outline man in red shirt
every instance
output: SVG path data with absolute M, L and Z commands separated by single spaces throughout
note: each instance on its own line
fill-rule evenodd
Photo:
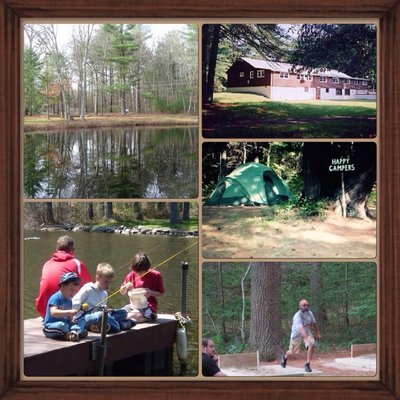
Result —
M 67 272 L 72 272 L 76 274 L 80 277 L 80 286 L 89 282 L 94 282 L 84 263 L 74 257 L 74 244 L 73 239 L 68 236 L 63 236 L 57 239 L 57 247 L 56 251 L 48 261 L 44 264 L 40 281 L 39 294 L 35 301 L 38 313 L 44 318 L 48 300 L 51 296 L 59 290 L 58 284 L 61 275 Z

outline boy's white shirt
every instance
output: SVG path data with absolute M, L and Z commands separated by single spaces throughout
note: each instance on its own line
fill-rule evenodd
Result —
M 78 293 L 74 296 L 72 300 L 73 308 L 79 309 L 83 303 L 87 303 L 91 309 L 93 307 L 96 305 L 106 305 L 106 301 L 102 302 L 103 300 L 107 298 L 107 291 L 99 288 L 96 282 L 89 282 L 82 286 Z M 98 303 L 103 302 L 100 304 Z

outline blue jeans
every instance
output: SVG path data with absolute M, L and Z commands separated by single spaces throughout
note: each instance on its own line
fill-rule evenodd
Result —
M 113 310 L 108 312 L 107 318 L 107 322 L 109 323 L 111 327 L 110 332 L 120 332 L 121 328 L 119 322 L 126 320 L 127 314 L 126 310 L 119 309 L 117 310 Z M 92 325 L 96 325 L 101 324 L 102 318 L 102 311 L 95 311 L 97 312 L 90 313 L 85 315 L 84 319 L 86 322 L 86 327 L 88 328 Z
M 50 323 L 45 324 L 43 328 L 44 335 L 49 338 L 58 339 L 64 339 L 67 332 L 72 331 L 76 331 L 80 338 L 85 330 L 85 323 L 84 319 L 81 319 L 76 322 L 72 323 L 73 322 L 58 321 Z

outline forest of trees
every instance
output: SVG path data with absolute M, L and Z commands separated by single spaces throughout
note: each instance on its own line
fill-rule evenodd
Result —
M 371 83 L 375 88 L 376 82 L 376 26 L 367 24 L 313 24 L 291 25 L 259 24 L 215 24 L 202 26 L 202 104 L 212 103 L 214 93 L 224 91 L 226 84 L 226 71 L 238 57 L 247 57 L 292 63 L 299 70 L 303 69 L 326 68 L 339 70 L 351 76 L 369 78 Z
M 372 263 L 351 262 L 273 263 L 205 263 L 202 268 L 203 286 L 203 336 L 208 336 L 213 338 L 221 354 L 259 350 L 261 359 L 272 361 L 277 358 L 288 345 L 293 315 L 298 309 L 298 301 L 304 297 L 309 301 L 311 310 L 314 314 L 322 334 L 321 351 L 333 351 L 343 347 L 348 349 L 351 344 L 376 342 L 377 329 L 376 280 L 376 265 Z
M 152 35 L 149 25 L 137 24 L 81 24 L 73 26 L 72 35 L 67 44 L 61 45 L 57 25 L 27 24 L 24 28 L 25 37 L 24 50 L 24 93 L 25 115 L 46 114 L 63 116 L 66 120 L 78 116 L 83 120 L 88 112 L 97 115 L 108 113 L 174 113 L 197 114 L 198 84 L 198 34 L 196 25 L 183 25 L 181 31 L 171 30 L 152 48 L 147 41 Z
M 198 128 L 184 128 L 148 129 L 127 127 L 113 130 L 96 128 L 91 130 L 79 129 L 74 131 L 25 134 L 24 151 L 24 192 L 26 197 L 32 198 L 193 198 L 198 196 Z
M 68 225 L 85 224 L 89 225 L 114 223 L 131 225 L 136 224 L 145 224 L 146 221 L 159 221 L 164 220 L 166 225 L 171 225 L 184 224 L 192 220 L 197 226 L 198 212 L 197 203 L 191 202 L 82 202 L 29 202 L 24 204 L 24 230 L 37 229 L 42 225 L 53 225 L 58 224 L 68 226 Z
M 372 143 L 360 143 L 342 142 L 330 143 L 308 142 L 270 142 L 266 143 L 254 142 L 219 142 L 217 143 L 203 143 L 202 167 L 203 197 L 207 197 L 215 187 L 219 178 L 227 175 L 235 168 L 243 163 L 257 160 L 272 168 L 288 185 L 295 196 L 293 200 L 296 207 L 305 202 L 329 202 L 337 212 L 343 216 L 364 218 L 372 216 L 368 207 L 375 208 L 376 182 L 376 145 Z M 342 160 L 352 165 L 355 169 L 342 171 L 334 171 L 330 166 L 333 160 Z

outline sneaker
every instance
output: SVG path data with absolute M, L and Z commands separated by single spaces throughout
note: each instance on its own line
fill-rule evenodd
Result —
M 101 333 L 101 323 L 97 324 L 93 324 L 89 326 L 89 330 L 92 332 L 97 333 Z M 108 333 L 111 329 L 111 325 L 108 323 L 107 322 L 106 329 L 106 333 Z
M 87 338 L 88 334 L 88 331 L 85 329 L 79 333 L 79 337 L 82 339 L 83 339 Z
M 157 315 L 156 313 L 151 313 L 150 315 L 150 319 L 154 321 L 155 320 L 156 320 L 158 316 Z
M 135 326 L 136 324 L 136 320 L 134 319 L 128 319 L 130 320 L 123 321 L 119 323 L 120 325 L 121 330 L 128 330 Z
M 310 363 L 306 363 L 305 366 L 305 371 L 308 372 L 312 372 L 312 370 L 310 366 Z
M 65 338 L 68 341 L 75 341 L 75 342 L 79 341 L 79 336 L 77 332 L 75 331 L 70 331 L 66 333 Z
M 286 368 L 287 362 L 287 357 L 286 359 L 285 355 L 283 355 L 281 356 L 281 360 L 280 364 L 282 368 Z

